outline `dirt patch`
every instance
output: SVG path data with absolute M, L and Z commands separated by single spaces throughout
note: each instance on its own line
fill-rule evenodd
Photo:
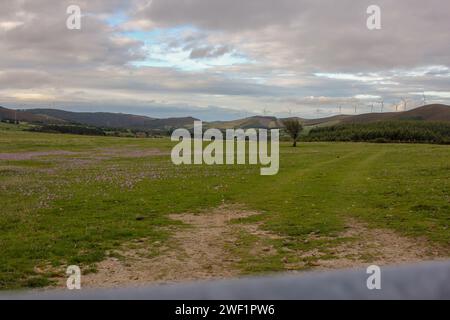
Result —
M 377 229 L 369 228 L 366 224 L 353 219 L 347 221 L 346 231 L 339 235 L 338 239 L 349 239 L 334 247 L 331 247 L 324 252 L 318 250 L 314 250 L 305 252 L 297 252 L 300 263 L 286 264 L 287 269 L 295 269 L 308 266 L 316 270 L 344 269 L 362 267 L 367 267 L 369 263 L 381 266 L 386 265 L 397 265 L 432 260 L 437 260 L 441 257 L 449 256 L 444 248 L 437 247 L 425 239 L 416 239 L 404 237 L 389 229 Z M 313 235 L 311 238 L 321 239 Z
M 112 254 L 121 258 L 111 257 L 96 265 L 98 272 L 83 276 L 83 286 L 95 288 L 103 287 L 134 286 L 159 283 L 168 283 L 197 280 L 230 278 L 240 276 L 242 271 L 238 267 L 240 260 L 239 256 L 233 256 L 228 247 L 237 245 L 240 233 L 244 232 L 256 239 L 246 253 L 260 258 L 279 257 L 285 271 L 297 272 L 306 270 L 323 270 L 366 267 L 370 264 L 387 265 L 409 263 L 437 259 L 444 254 L 424 240 L 403 237 L 390 230 L 370 228 L 365 224 L 355 220 L 349 220 L 346 231 L 336 237 L 322 237 L 313 234 L 305 241 L 330 241 L 332 245 L 307 251 L 281 248 L 271 244 L 270 239 L 275 243 L 284 242 L 285 238 L 262 229 L 260 223 L 242 224 L 230 223 L 233 219 L 245 218 L 260 214 L 235 206 L 224 206 L 197 214 L 188 214 L 170 215 L 172 219 L 181 221 L 188 226 L 174 230 L 172 238 L 166 243 L 150 243 L 145 239 L 139 239 Z M 60 286 L 65 286 L 65 279 L 61 279 Z
M 37 157 L 51 156 L 62 155 L 76 155 L 80 153 L 73 152 L 67 151 L 55 150 L 53 151 L 46 151 L 32 152 L 10 153 L 0 153 L 0 160 L 16 161 L 25 160 L 30 160 Z
M 229 222 L 234 219 L 243 218 L 258 214 L 259 212 L 247 211 L 231 206 L 222 206 L 216 209 L 199 214 L 191 214 L 171 215 L 172 219 L 181 221 L 190 226 L 177 231 L 167 245 L 157 248 L 161 253 L 155 257 L 144 257 L 149 252 L 149 248 L 144 247 L 136 250 L 117 252 L 126 259 L 110 258 L 98 264 L 98 273 L 83 276 L 83 286 L 88 287 L 107 287 L 125 285 L 141 285 L 147 283 L 162 283 L 193 280 L 226 278 L 238 276 L 241 272 L 235 268 L 236 259 L 225 249 L 227 244 L 232 244 L 236 239 L 236 230 L 239 226 Z

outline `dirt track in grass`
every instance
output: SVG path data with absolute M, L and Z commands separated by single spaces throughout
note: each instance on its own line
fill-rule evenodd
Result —
M 355 219 L 348 219 L 346 225 L 346 230 L 340 234 L 338 238 L 347 239 L 338 245 L 330 247 L 325 254 L 315 250 L 297 253 L 301 258 L 299 264 L 287 264 L 288 269 L 297 269 L 308 264 L 301 263 L 312 256 L 316 259 L 308 266 L 318 271 L 323 270 L 361 268 L 374 264 L 380 266 L 405 264 L 433 260 L 440 260 L 441 258 L 448 257 L 449 253 L 447 249 L 433 245 L 427 239 L 415 239 L 404 237 L 389 229 L 379 229 L 369 228 L 368 225 Z
M 261 229 L 259 224 L 242 224 L 230 223 L 233 219 L 246 218 L 260 213 L 235 206 L 224 206 L 197 214 L 187 214 L 171 215 L 172 219 L 181 221 L 186 224 L 186 228 L 177 228 L 169 242 L 165 244 L 155 243 L 149 245 L 145 239 L 138 240 L 114 253 L 120 258 L 111 257 L 97 265 L 98 272 L 85 275 L 82 279 L 83 287 L 97 288 L 102 287 L 135 286 L 139 285 L 199 280 L 220 279 L 237 277 L 242 274 L 239 268 L 239 257 L 232 254 L 228 247 L 236 245 L 238 234 L 244 232 L 257 238 L 248 250 L 249 255 L 275 256 L 280 257 L 285 271 L 311 270 L 326 270 L 369 266 L 369 264 L 386 265 L 409 263 L 428 260 L 435 260 L 442 256 L 442 251 L 433 247 L 425 240 L 405 238 L 390 230 L 368 228 L 365 224 L 353 219 L 349 219 L 346 230 L 337 237 L 346 240 L 324 252 L 318 250 L 306 251 L 291 251 L 280 254 L 274 246 L 267 246 L 267 239 L 284 239 L 279 236 Z M 298 262 L 292 264 L 292 258 Z M 60 285 L 64 285 L 62 278 Z M 316 237 L 312 235 L 311 240 Z
M 239 226 L 228 223 L 234 219 L 243 218 L 258 214 L 257 212 L 243 210 L 231 207 L 223 206 L 214 210 L 200 214 L 189 214 L 171 215 L 172 219 L 181 221 L 189 226 L 177 230 L 169 243 L 161 247 L 159 243 L 155 244 L 160 254 L 153 257 L 147 255 L 153 250 L 145 245 L 133 250 L 122 250 L 117 253 L 123 258 L 110 258 L 98 264 L 98 272 L 83 277 L 83 285 L 89 287 L 117 286 L 121 285 L 186 281 L 193 280 L 226 278 L 238 276 L 240 272 L 234 266 L 236 261 L 225 248 L 227 244 L 232 244 L 236 239 L 236 230 Z

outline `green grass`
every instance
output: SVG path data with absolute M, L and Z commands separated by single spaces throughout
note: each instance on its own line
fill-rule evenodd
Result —
M 343 230 L 345 219 L 351 217 L 362 219 L 374 227 L 388 227 L 410 237 L 426 237 L 440 246 L 450 246 L 450 147 L 435 145 L 369 144 L 359 143 L 302 143 L 295 149 L 288 143 L 281 145 L 280 173 L 275 176 L 259 176 L 259 166 L 173 166 L 168 155 L 131 158 L 121 156 L 106 158 L 96 157 L 101 148 L 144 150 L 157 148 L 169 152 L 173 144 L 167 139 L 143 139 L 76 136 L 25 132 L 0 128 L 0 153 L 59 150 L 81 152 L 77 155 L 49 156 L 28 160 L 0 161 L 0 289 L 46 286 L 51 283 L 52 272 L 37 272 L 36 265 L 40 268 L 79 264 L 93 270 L 95 263 L 105 258 L 107 251 L 116 248 L 130 240 L 144 238 L 151 242 L 165 242 L 170 235 L 167 227 L 177 223 L 167 217 L 173 213 L 190 212 L 218 206 L 223 202 L 240 204 L 263 214 L 239 222 L 259 221 L 263 223 L 263 228 L 283 236 L 285 240 L 270 242 L 281 253 L 283 248 L 305 249 L 318 248 L 325 250 L 329 243 L 318 240 L 308 243 L 304 241 L 311 232 L 332 237 Z M 265 272 L 281 270 L 280 254 L 270 258 L 250 257 L 245 250 L 255 239 L 243 234 L 238 238 L 242 245 L 236 254 L 244 257 L 240 266 L 245 273 Z M 92 161 L 79 165 L 79 159 Z

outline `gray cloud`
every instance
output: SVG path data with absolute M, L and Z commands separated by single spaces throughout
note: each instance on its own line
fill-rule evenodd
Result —
M 191 59 L 208 58 L 213 58 L 222 56 L 231 51 L 229 47 L 227 46 L 222 46 L 216 47 L 208 46 L 206 47 L 196 48 L 191 51 L 190 56 Z
M 382 8 L 382 30 L 374 32 L 366 28 L 366 9 L 374 1 L 362 0 L 342 0 L 337 3 L 333 0 L 314 1 L 310 0 L 249 0 L 245 1 L 199 0 L 184 1 L 172 0 L 154 0 L 151 5 L 136 14 L 137 17 L 149 19 L 162 26 L 193 25 L 213 31 L 228 32 L 230 41 L 245 44 L 248 49 L 256 48 L 254 55 L 269 57 L 286 67 L 289 63 L 293 67 L 325 68 L 333 70 L 370 70 L 385 69 L 402 66 L 414 66 L 420 64 L 450 64 L 450 53 L 446 46 L 450 41 L 450 34 L 446 31 L 450 26 L 449 20 L 450 4 L 447 0 L 431 0 L 426 2 L 418 0 L 404 0 L 396 1 L 380 0 L 376 2 Z
M 268 107 L 273 115 L 293 108 L 301 115 L 315 115 L 318 108 L 324 114 L 335 110 L 337 104 L 352 104 L 355 96 L 379 96 L 392 103 L 405 96 L 424 91 L 437 93 L 450 91 L 450 32 L 450 3 L 446 0 L 420 0 L 376 1 L 382 10 L 382 30 L 370 32 L 366 27 L 366 8 L 373 1 L 363 0 L 320 1 L 312 0 L 188 0 L 131 0 L 75 1 L 83 10 L 82 30 L 70 31 L 65 26 L 67 6 L 75 2 L 67 0 L 13 0 L 0 3 L 0 103 L 16 104 L 64 102 L 66 106 L 92 105 L 126 112 L 147 103 L 155 114 L 178 114 L 189 106 L 196 112 L 212 118 L 214 113 L 227 117 L 238 109 L 255 114 Z M 212 64 L 201 70 L 183 70 L 165 65 L 149 67 L 137 66 L 136 62 L 147 62 L 149 47 L 160 47 L 173 53 L 177 63 L 199 62 L 233 56 L 245 57 L 241 63 Z M 157 43 L 155 34 L 141 35 L 139 31 L 168 35 Z M 444 94 L 429 98 L 435 101 L 447 101 Z
M 83 16 L 81 30 L 67 30 L 66 25 L 67 14 L 66 9 L 72 1 L 40 1 L 15 1 L 23 5 L 10 6 L 3 10 L 3 2 L 0 6 L 2 12 L 8 16 L 20 16 L 23 24 L 11 30 L 0 32 L 0 50 L 3 56 L 0 62 L 0 68 L 27 68 L 32 69 L 41 68 L 50 69 L 54 67 L 58 69 L 89 68 L 101 65 L 123 65 L 132 60 L 138 60 L 145 57 L 141 49 L 142 43 L 128 39 L 126 41 L 115 34 L 113 29 L 103 22 L 97 17 L 90 15 Z M 96 1 L 93 7 L 89 1 L 79 1 L 80 8 L 86 8 L 83 13 L 105 12 L 119 6 L 120 1 Z M 9 21 L 5 17 L 3 21 Z

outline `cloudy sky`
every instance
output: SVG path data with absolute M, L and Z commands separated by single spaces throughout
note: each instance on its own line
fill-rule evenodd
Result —
M 0 5 L 0 105 L 16 108 L 47 107 L 79 111 L 107 111 L 142 114 L 158 117 L 183 116 L 193 115 L 205 120 L 237 118 L 257 114 L 284 116 L 289 114 L 312 118 L 347 113 L 361 113 L 380 110 L 380 100 L 385 100 L 384 112 L 404 108 L 401 98 L 406 99 L 407 109 L 420 105 L 425 97 L 427 102 L 450 103 L 450 0 L 440 0 L 233 0 L 1 0 Z M 367 9 L 373 3 L 381 8 L 381 30 L 369 30 L 366 25 Z M 68 5 L 79 5 L 82 13 L 80 30 L 69 30 L 66 25 Z

